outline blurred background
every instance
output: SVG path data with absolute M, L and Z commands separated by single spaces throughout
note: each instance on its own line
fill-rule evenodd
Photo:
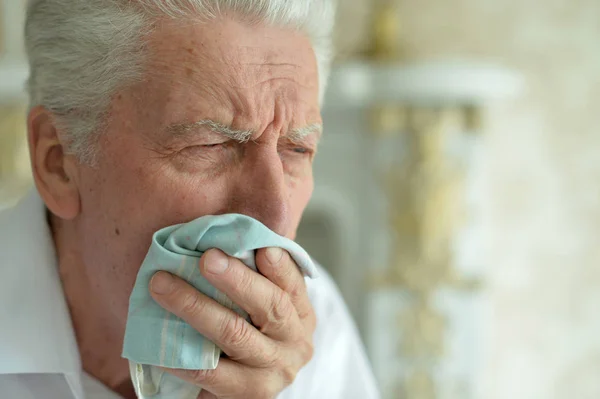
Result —
M 600 0 L 343 0 L 340 5 L 336 35 L 338 54 L 324 108 L 326 132 L 315 167 L 316 192 L 302 223 L 298 239 L 334 276 L 357 322 L 385 399 L 600 399 L 600 93 Z M 26 101 L 21 90 L 27 71 L 21 44 L 22 0 L 0 0 L 0 209 L 14 203 L 30 186 L 24 120 Z

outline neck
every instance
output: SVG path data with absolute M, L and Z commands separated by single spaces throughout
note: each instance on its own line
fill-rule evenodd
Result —
M 59 272 L 75 332 L 83 370 L 112 390 L 127 398 L 136 398 L 130 380 L 128 362 L 121 357 L 121 353 L 124 331 L 106 305 L 102 294 L 89 278 L 79 247 L 79 239 L 73 223 L 63 221 L 51 215 L 49 220 L 57 253 L 59 266 Z

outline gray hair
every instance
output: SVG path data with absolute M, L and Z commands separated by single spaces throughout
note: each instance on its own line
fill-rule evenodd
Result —
M 68 146 L 68 152 L 77 156 L 83 162 L 93 162 L 95 155 L 93 140 L 103 129 L 111 99 L 115 92 L 126 87 L 142 78 L 145 49 L 144 37 L 152 31 L 154 23 L 159 17 L 212 19 L 229 12 L 252 23 L 260 22 L 297 29 L 305 33 L 311 40 L 318 62 L 320 80 L 321 100 L 324 93 L 332 56 L 331 36 L 334 22 L 335 0 L 29 0 L 25 32 L 26 46 L 30 67 L 30 77 L 27 85 L 30 99 L 30 107 L 43 106 L 52 112 Z

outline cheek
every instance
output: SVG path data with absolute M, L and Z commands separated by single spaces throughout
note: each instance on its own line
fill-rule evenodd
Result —
M 311 174 L 300 180 L 296 179 L 291 179 L 288 184 L 290 196 L 290 205 L 292 216 L 293 229 L 291 229 L 293 236 L 289 238 L 294 239 L 298 227 L 303 214 L 309 202 L 313 192 L 314 186 L 314 182 Z
M 207 214 L 215 213 L 222 204 L 223 189 L 217 182 L 200 184 L 183 178 L 172 176 L 164 171 L 147 169 L 143 172 L 132 168 L 105 167 L 85 173 L 81 193 L 82 213 L 79 222 L 81 252 L 94 290 L 110 293 L 110 302 L 112 310 L 118 318 L 125 318 L 130 292 L 142 262 L 146 255 L 154 232 L 167 226 L 186 222 Z

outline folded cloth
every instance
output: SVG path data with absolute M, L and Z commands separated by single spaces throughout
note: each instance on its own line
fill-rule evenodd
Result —
M 202 370 L 216 368 L 221 354 L 220 349 L 182 320 L 160 307 L 151 297 L 148 289 L 150 280 L 157 271 L 167 271 L 185 280 L 201 292 L 247 318 L 247 314 L 201 276 L 199 269 L 199 259 L 206 250 L 218 248 L 230 256 L 238 258 L 249 267 L 256 271 L 255 250 L 270 247 L 278 247 L 288 251 L 305 276 L 316 277 L 316 268 L 308 254 L 296 243 L 273 232 L 260 222 L 247 216 L 236 214 L 206 216 L 189 223 L 165 228 L 155 233 L 148 253 L 140 269 L 130 299 L 122 357 L 129 359 L 131 376 L 138 398 L 171 399 L 195 399 L 200 392 L 200 388 L 187 383 L 163 371 L 156 366 L 177 369 Z

